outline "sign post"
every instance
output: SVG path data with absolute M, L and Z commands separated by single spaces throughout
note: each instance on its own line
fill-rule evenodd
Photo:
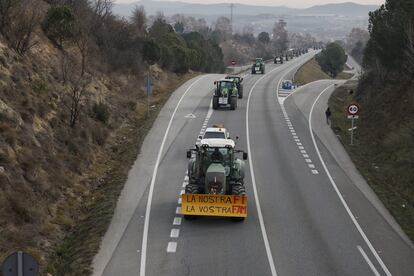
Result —
M 347 107 L 348 119 L 351 119 L 351 127 L 349 130 L 351 133 L 351 138 L 350 145 L 354 145 L 354 131 L 357 127 L 355 126 L 355 122 L 354 120 L 359 118 L 359 116 L 358 114 L 360 109 L 358 105 L 356 104 L 351 104 Z
M 150 73 L 148 72 L 145 78 L 146 91 L 147 95 L 147 115 L 149 119 L 150 113 L 150 97 L 152 94 L 152 90 L 153 82 Z

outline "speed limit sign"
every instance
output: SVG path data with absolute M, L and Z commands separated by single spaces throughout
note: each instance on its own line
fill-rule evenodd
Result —
M 358 115 L 358 113 L 360 109 L 358 105 L 356 104 L 351 104 L 347 107 L 347 111 L 348 115 L 354 116 Z

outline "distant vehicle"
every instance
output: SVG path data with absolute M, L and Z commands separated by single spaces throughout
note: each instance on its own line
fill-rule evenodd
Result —
M 274 60 L 274 64 L 280 63 L 281 64 L 285 63 L 284 62 L 284 57 L 282 56 L 278 57 L 275 57 Z
M 241 76 L 233 75 L 229 75 L 225 77 L 225 79 L 229 79 L 234 81 L 236 83 L 238 91 L 238 97 L 239 99 L 243 98 L 243 86 L 242 81 L 243 83 L 243 78 Z
M 290 80 L 286 80 L 282 82 L 282 89 L 287 90 L 291 90 L 293 88 L 293 84 Z
M 256 59 L 252 67 L 252 71 L 251 69 L 252 74 L 256 74 L 259 73 L 264 74 L 265 72 L 265 64 L 263 58 L 256 58 Z
M 223 80 L 215 81 L 214 83 L 216 87 L 215 88 L 213 98 L 213 109 L 217 109 L 220 107 L 230 107 L 231 110 L 235 110 L 237 106 L 237 102 L 238 94 L 237 84 L 231 79 L 221 79 Z

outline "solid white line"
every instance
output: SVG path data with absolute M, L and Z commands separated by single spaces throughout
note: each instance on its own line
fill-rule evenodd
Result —
M 247 101 L 246 114 L 246 126 L 248 157 L 250 172 L 254 194 L 260 226 L 267 255 L 268 260 L 272 276 L 277 276 L 276 269 L 273 258 L 267 234 L 263 217 L 257 189 L 254 171 L 252 157 L 252 153 L 250 143 L 249 117 L 249 111 L 251 96 L 256 86 L 261 80 L 280 67 L 277 67 L 271 71 L 266 75 L 263 76 L 256 81 L 249 92 Z
M 311 108 L 309 116 L 309 129 L 314 146 L 323 167 L 333 187 L 345 209 L 355 226 L 367 245 L 371 252 L 374 256 L 387 276 L 391 276 L 392 275 L 380 257 L 370 241 L 356 219 L 349 207 L 338 188 L 325 163 L 320 152 L 315 139 L 312 127 L 312 118 L 313 110 L 317 102 L 322 95 L 331 88 L 335 84 L 332 84 L 322 91 L 315 100 Z
M 166 130 L 158 152 L 158 154 L 154 168 L 150 185 L 149 193 L 146 208 L 142 242 L 140 266 L 140 275 L 145 276 L 146 270 L 146 258 L 148 238 L 148 234 L 150 217 L 152 201 L 155 183 L 158 170 L 163 151 L 167 138 L 170 129 L 174 118 L 179 106 L 187 93 L 190 91 L 192 87 L 206 76 L 202 76 L 191 84 L 186 90 L 181 97 L 178 102 L 172 114 Z
M 374 275 L 379 276 L 381 275 L 379 273 L 363 249 L 359 244 L 357 247 L 359 251 L 371 269 L 374 274 Z
M 167 253 L 175 253 L 177 248 L 177 242 L 169 242 L 167 248 Z
M 170 236 L 170 238 L 178 238 L 179 236 L 180 230 L 178 229 L 171 229 Z

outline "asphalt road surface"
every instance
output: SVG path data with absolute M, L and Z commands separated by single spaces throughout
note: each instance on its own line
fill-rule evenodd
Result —
M 277 88 L 281 79 L 288 78 L 298 67 L 316 53 L 311 52 L 282 65 L 267 64 L 265 75 L 251 75 L 247 71 L 244 80 L 244 98 L 238 101 L 238 107 L 235 111 L 225 110 L 211 110 L 210 105 L 214 80 L 218 79 L 224 75 L 204 75 L 190 81 L 176 91 L 161 112 L 153 128 L 145 140 L 142 151 L 130 173 L 128 181 L 121 196 L 112 222 L 94 262 L 94 275 L 310 275 L 414 275 L 414 251 L 386 221 L 368 199 L 354 184 L 325 147 L 316 133 L 310 131 L 310 121 L 313 128 L 324 127 L 325 122 L 319 106 L 319 95 L 331 89 L 332 82 L 324 81 L 303 87 L 286 99 L 278 100 Z M 192 221 L 181 220 L 179 198 L 185 184 L 187 163 L 186 150 L 193 147 L 202 128 L 217 123 L 223 123 L 232 137 L 239 136 L 236 148 L 249 151 L 245 181 L 249 201 L 248 216 L 245 221 L 236 223 L 226 218 L 202 218 Z

